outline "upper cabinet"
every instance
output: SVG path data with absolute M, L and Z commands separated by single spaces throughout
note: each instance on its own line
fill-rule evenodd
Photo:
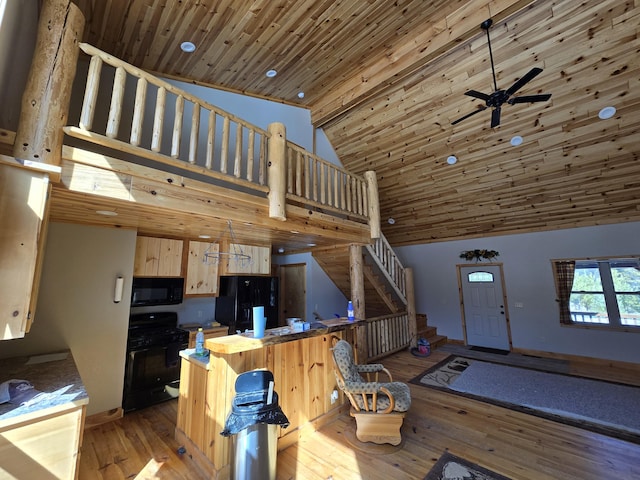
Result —
M 136 248 L 134 268 L 133 276 L 181 277 L 182 273 L 183 240 L 138 236 L 136 243 Z
M 218 292 L 218 262 L 205 262 L 205 252 L 218 253 L 218 244 L 213 244 L 205 242 L 193 241 L 185 241 L 185 246 L 187 250 L 185 289 L 185 296 L 196 295 L 216 295 Z
M 228 252 L 241 252 L 244 258 L 239 258 L 232 255 L 225 258 L 220 262 L 221 270 L 220 274 L 227 275 L 238 275 L 249 274 L 270 275 L 271 271 L 271 247 L 257 246 L 229 243 Z
M 0 204 L 0 262 L 2 274 L 0 278 L 0 340 L 24 337 L 29 330 L 34 318 L 48 218 L 48 196 L 50 189 L 48 175 L 16 167 L 0 164 L 0 190 L 2 197 Z

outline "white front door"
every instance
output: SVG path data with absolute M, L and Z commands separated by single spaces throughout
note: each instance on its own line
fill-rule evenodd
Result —
M 506 305 L 506 299 L 503 292 L 503 282 L 501 265 L 492 264 L 488 265 L 479 264 L 472 266 L 458 266 L 461 286 L 466 343 L 468 345 L 506 350 L 510 350 L 510 336 L 509 332 Z

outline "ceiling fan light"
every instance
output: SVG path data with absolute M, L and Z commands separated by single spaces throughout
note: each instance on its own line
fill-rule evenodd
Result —
M 598 115 L 600 119 L 604 120 L 612 117 L 615 115 L 616 111 L 615 107 L 611 106 L 608 106 L 601 109 Z
M 514 146 L 518 146 L 522 144 L 523 140 L 523 139 L 521 136 L 517 135 L 513 137 L 512 137 L 510 141 L 511 145 Z
M 455 165 L 453 164 L 457 163 L 457 157 L 452 155 L 447 158 L 447 163 L 450 165 Z

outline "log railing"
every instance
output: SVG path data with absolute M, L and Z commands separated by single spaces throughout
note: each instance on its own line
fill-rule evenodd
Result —
M 284 148 L 270 149 L 270 143 L 283 141 L 283 138 L 272 139 L 272 134 L 212 105 L 169 83 L 85 43 L 80 43 L 80 49 L 91 57 L 86 81 L 84 99 L 77 126 L 67 126 L 63 128 L 67 135 L 133 156 L 144 158 L 233 184 L 263 192 L 270 192 L 272 180 L 282 174 L 283 192 L 271 192 L 274 204 L 279 204 L 279 196 L 306 206 L 344 216 L 359 222 L 369 221 L 373 232 L 378 230 L 379 218 L 371 221 L 371 212 L 378 211 L 370 206 L 377 202 L 377 186 L 373 180 L 357 176 L 287 141 Z M 267 157 L 275 151 L 283 155 L 282 161 Z M 279 211 L 272 216 L 285 220 L 281 203 Z M 269 171 L 268 165 L 284 168 L 284 172 Z
M 366 247 L 372 258 L 378 266 L 387 280 L 403 303 L 406 305 L 407 301 L 406 280 L 406 274 L 405 269 L 385 237 L 381 234 L 379 238 L 375 239 L 372 245 L 367 245 Z
M 79 47 L 91 57 L 85 88 L 85 93 L 78 127 L 71 126 L 64 128 L 67 134 L 87 141 L 166 164 L 194 171 L 201 174 L 236 184 L 266 190 L 266 155 L 268 132 L 226 112 L 171 84 L 93 47 L 83 43 Z M 108 112 L 102 116 L 100 127 L 95 117 L 100 105 L 100 99 L 110 98 Z M 130 102 L 125 102 L 126 94 L 132 87 L 135 82 L 135 99 L 131 109 Z M 113 81 L 106 85 L 102 85 L 111 72 L 103 72 L 105 65 L 112 67 Z
M 338 213 L 345 213 L 365 220 L 368 216 L 369 202 L 367 182 L 364 178 L 353 174 L 307 151 L 291 142 L 286 143 L 286 161 L 287 165 L 286 192 L 289 199 Z
M 395 352 L 405 349 L 410 345 L 411 339 L 411 332 L 408 312 L 399 313 L 367 319 L 366 330 L 368 362 L 381 358 Z

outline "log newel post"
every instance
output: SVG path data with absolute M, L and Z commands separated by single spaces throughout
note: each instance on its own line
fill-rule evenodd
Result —
M 367 185 L 368 201 L 368 211 L 370 231 L 371 238 L 374 240 L 380 238 L 381 234 L 381 226 L 379 202 L 379 197 L 377 180 L 375 171 L 366 171 L 364 177 Z
M 366 319 L 363 258 L 362 245 L 351 244 L 349 249 L 350 259 L 350 272 L 351 298 L 354 308 L 354 315 L 356 319 Z M 357 328 L 355 349 L 357 354 L 357 358 L 360 363 L 365 363 L 368 359 L 368 347 L 366 339 L 367 328 L 366 324 Z
M 405 277 L 406 293 L 407 307 L 408 323 L 410 339 L 410 347 L 415 348 L 417 347 L 417 332 L 418 332 L 416 316 L 415 295 L 413 268 L 406 267 L 405 270 Z
M 63 128 L 67 122 L 71 94 L 79 53 L 79 45 L 84 29 L 85 19 L 79 8 L 70 0 L 45 0 L 39 17 L 37 39 L 29 75 L 22 99 L 20 117 L 14 144 L 13 156 L 21 160 L 44 163 L 51 165 L 60 165 L 62 152 Z
M 268 144 L 268 161 L 267 166 L 269 194 L 268 192 L 269 208 L 269 217 L 284 221 L 286 220 L 285 206 L 286 204 L 286 130 L 284 124 L 275 122 L 269 125 L 268 130 L 270 136 Z

